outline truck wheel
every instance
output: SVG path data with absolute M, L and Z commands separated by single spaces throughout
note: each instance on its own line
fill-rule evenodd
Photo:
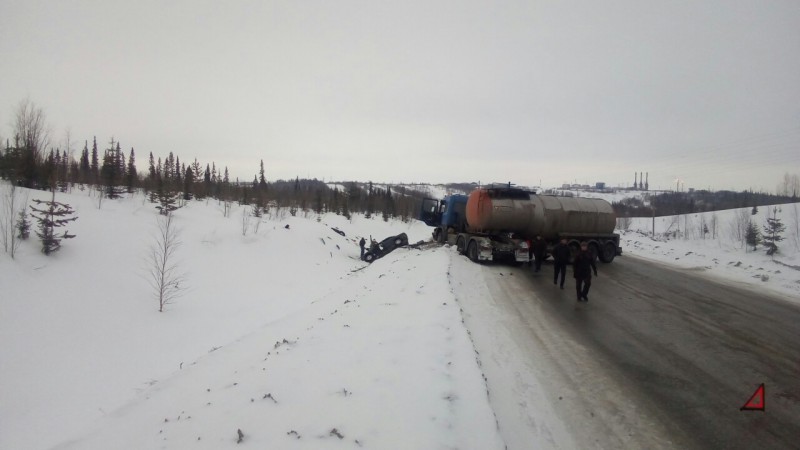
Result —
M 373 262 L 375 260 L 375 256 L 373 253 L 369 252 L 364 254 L 364 261 L 368 262 L 369 263 Z
M 441 231 L 440 228 L 435 228 L 433 232 L 433 238 L 435 242 L 439 242 L 439 235 Z
M 463 236 L 459 236 L 457 239 L 456 244 L 456 249 L 458 253 L 463 255 L 466 251 L 465 246 L 465 240 Z
M 601 252 L 599 256 L 601 261 L 604 263 L 611 263 L 614 259 L 616 255 L 616 245 L 612 242 L 606 242 L 603 246 Z
M 479 262 L 478 254 L 477 245 L 475 241 L 471 241 L 469 244 L 467 254 L 469 259 L 474 262 Z

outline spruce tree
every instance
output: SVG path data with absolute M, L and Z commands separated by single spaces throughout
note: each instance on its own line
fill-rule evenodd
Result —
M 191 169 L 186 169 L 184 179 L 184 185 L 183 200 L 187 201 L 191 200 L 192 196 L 192 191 L 194 179 L 193 173 Z
M 177 203 L 177 195 L 164 181 L 161 177 L 158 177 L 157 182 L 157 187 L 156 191 L 152 193 L 150 198 L 151 202 L 158 203 L 155 208 L 158 209 L 161 215 L 169 215 L 172 211 L 176 210 L 180 207 Z
M 194 180 L 198 180 L 203 176 L 203 172 L 201 164 L 198 162 L 196 158 L 195 158 L 193 162 L 191 163 L 189 167 L 192 171 L 193 178 Z
M 89 151 L 88 148 L 88 141 L 85 141 L 85 145 L 81 155 L 79 166 L 79 178 L 80 182 L 84 183 L 88 182 L 90 173 Z
M 127 180 L 127 187 L 128 193 L 133 193 L 135 188 L 138 181 L 138 175 L 137 170 L 135 164 L 135 155 L 134 148 L 131 148 L 130 156 L 129 156 L 126 176 Z
M 16 225 L 17 232 L 20 239 L 25 240 L 29 238 L 30 232 L 30 228 L 31 224 L 28 217 L 27 208 L 23 208 L 19 213 L 18 218 Z
M 178 159 L 176 157 L 176 176 L 175 180 L 176 186 L 180 186 L 183 184 L 184 176 L 183 174 L 186 172 L 185 167 L 182 168 L 181 166 L 177 164 Z
M 755 251 L 757 246 L 760 241 L 760 234 L 758 228 L 751 219 L 748 223 L 746 230 L 745 237 L 746 245 L 753 247 L 753 251 Z
M 105 196 L 110 199 L 120 198 L 121 190 L 118 185 L 121 175 L 119 170 L 121 162 L 119 146 L 114 144 L 116 143 L 112 137 L 110 148 L 104 151 L 103 163 L 100 172 L 102 180 L 102 184 L 104 188 Z
M 164 173 L 163 178 L 166 182 L 174 179 L 176 170 L 175 166 L 175 162 L 174 153 L 170 152 L 164 163 Z
M 766 248 L 766 253 L 774 258 L 774 254 L 778 252 L 778 248 L 777 243 L 783 240 L 781 233 L 785 232 L 785 227 L 777 216 L 778 209 L 776 206 L 773 210 L 773 216 L 766 219 L 768 223 L 764 226 L 764 230 L 762 240 Z
M 264 166 L 263 159 L 262 159 L 260 163 L 259 179 L 258 184 L 258 188 L 264 190 L 267 188 L 267 183 L 266 183 Z
M 149 157 L 148 179 L 148 181 L 155 182 L 156 180 L 156 172 L 155 161 L 152 152 L 150 152 Z
M 90 181 L 92 184 L 96 184 L 98 180 L 99 176 L 99 163 L 96 136 L 93 139 L 93 146 L 91 154 L 90 175 Z
M 69 174 L 69 160 L 66 149 L 62 154 L 61 158 L 60 163 L 57 168 L 59 188 L 62 192 L 67 192 L 69 184 L 68 176 Z
M 70 205 L 55 201 L 55 190 L 53 190 L 51 201 L 33 200 L 41 208 L 31 207 L 32 215 L 37 221 L 39 225 L 39 229 L 37 235 L 43 243 L 42 252 L 48 255 L 60 249 L 60 240 L 74 238 L 76 235 L 70 235 L 67 230 L 62 234 L 56 234 L 55 228 L 64 226 L 78 218 L 75 214 Z
M 251 215 L 256 218 L 261 218 L 263 215 L 263 210 L 261 204 L 260 206 L 258 202 L 252 205 L 251 206 Z

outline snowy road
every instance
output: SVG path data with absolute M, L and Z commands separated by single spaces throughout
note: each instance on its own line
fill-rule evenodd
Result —
M 713 281 L 686 270 L 677 270 L 628 256 L 616 260 L 612 265 L 599 265 L 600 276 L 594 280 L 589 304 L 576 311 L 572 278 L 563 291 L 552 284 L 552 265 L 545 265 L 541 274 L 532 274 L 530 269 L 496 265 L 478 266 L 453 253 L 451 270 L 460 278 L 483 279 L 484 291 L 462 282 L 453 286 L 488 380 L 490 395 L 503 437 L 510 448 L 528 448 L 532 442 L 553 448 L 793 448 L 800 428 L 800 308 L 781 299 Z M 766 412 L 739 410 L 761 383 L 766 385 Z

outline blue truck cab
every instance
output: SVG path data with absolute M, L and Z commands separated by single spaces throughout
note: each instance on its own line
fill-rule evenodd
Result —
M 465 213 L 468 196 L 460 194 L 453 194 L 441 200 L 430 198 L 423 199 L 420 215 L 419 219 L 428 225 L 434 227 L 433 236 L 437 241 L 445 241 L 446 235 L 465 231 L 467 226 Z M 442 234 L 442 229 L 448 232 Z

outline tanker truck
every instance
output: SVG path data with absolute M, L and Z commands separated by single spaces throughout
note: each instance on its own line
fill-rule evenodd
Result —
M 441 200 L 424 198 L 419 219 L 434 228 L 433 235 L 438 242 L 448 242 L 475 262 L 508 260 L 519 263 L 529 261 L 528 241 L 540 235 L 547 242 L 548 252 L 562 239 L 566 239 L 573 255 L 577 252 L 581 241 L 587 241 L 594 256 L 603 262 L 609 263 L 622 252 L 619 242 L 619 235 L 613 233 L 616 220 L 612 207 L 607 201 L 601 199 L 562 197 L 547 195 L 539 195 L 534 192 L 504 185 L 476 189 L 468 195 L 451 195 Z

